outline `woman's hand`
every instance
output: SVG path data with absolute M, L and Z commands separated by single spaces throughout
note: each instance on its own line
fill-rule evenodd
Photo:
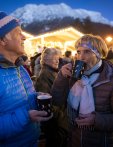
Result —
M 95 113 L 91 113 L 87 114 L 80 114 L 78 118 L 75 119 L 76 122 L 78 126 L 89 126 L 94 125 L 95 119 Z
M 72 69 L 72 65 L 73 64 L 69 63 L 67 64 L 63 66 L 62 65 L 61 72 L 64 77 L 71 77 L 72 75 L 72 71 L 71 73 Z

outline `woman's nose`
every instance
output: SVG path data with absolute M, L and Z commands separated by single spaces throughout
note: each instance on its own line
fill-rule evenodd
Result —
M 78 58 L 80 59 L 78 60 L 84 60 L 85 58 L 85 57 L 84 53 L 81 53 Z
M 56 60 L 56 63 L 59 63 L 59 60 Z

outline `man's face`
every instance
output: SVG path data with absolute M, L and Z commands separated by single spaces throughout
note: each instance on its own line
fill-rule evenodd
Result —
M 91 50 L 91 49 L 86 48 L 82 47 L 78 47 L 77 52 L 77 59 L 80 60 L 84 61 L 86 64 L 86 69 L 84 70 L 89 70 L 90 69 L 99 61 L 97 57 Z
M 24 50 L 24 43 L 25 37 L 22 33 L 22 31 L 20 27 L 17 27 L 15 28 L 4 37 L 5 47 L 5 48 L 9 53 L 10 54 L 11 52 L 11 55 L 18 56 L 16 57 L 23 55 L 25 53 Z

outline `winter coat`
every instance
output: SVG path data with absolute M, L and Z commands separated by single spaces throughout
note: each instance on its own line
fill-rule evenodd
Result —
M 95 118 L 95 122 L 93 128 L 94 129 L 87 129 L 78 128 L 76 124 L 71 123 L 71 120 L 69 120 L 70 124 L 69 135 L 69 147 L 113 147 L 113 65 L 111 64 L 107 61 L 103 61 L 102 65 L 103 67 L 98 79 L 95 82 L 92 87 L 93 87 L 93 91 L 95 104 L 95 114 L 96 112 Z M 68 82 L 70 81 L 69 79 L 62 76 L 61 71 L 54 83 L 52 90 L 52 95 L 54 96 L 54 100 L 56 104 L 61 106 L 64 105 L 66 106 L 67 100 L 68 95 L 71 83 Z
M 37 76 L 39 75 L 41 68 L 40 60 L 41 58 L 41 54 L 36 58 L 35 62 L 34 71 L 34 75 Z
M 35 86 L 36 91 L 38 91 L 43 92 L 50 93 L 51 89 L 52 86 L 55 79 L 57 75 L 57 71 L 49 66 L 45 65 L 43 66 L 42 67 L 42 68 L 38 77 L 37 78 Z
M 22 65 L 18 67 L 16 66 L 12 63 L 7 60 L 2 56 L 0 56 L 0 147 L 27 147 L 32 146 L 36 143 L 40 133 L 39 126 L 39 124 L 33 123 L 30 119 L 28 111 L 31 109 L 37 109 L 36 102 L 36 93 L 33 87 L 32 82 L 28 74 Z
M 67 128 L 66 124 L 65 127 L 63 122 L 62 124 L 62 119 L 65 119 L 65 117 L 63 117 L 62 112 L 59 108 L 60 107 L 55 107 L 53 102 L 52 108 L 53 114 L 53 118 L 46 122 L 42 123 L 42 129 L 45 133 L 46 139 L 46 147 L 66 147 L 67 133 Z M 45 65 L 46 66 L 43 66 L 40 73 L 38 78 L 37 79 L 35 87 L 37 91 L 45 92 L 50 93 L 51 93 L 51 88 L 57 75 L 57 70 L 54 69 L 49 66 Z M 52 97 L 52 98 L 54 102 L 54 97 Z

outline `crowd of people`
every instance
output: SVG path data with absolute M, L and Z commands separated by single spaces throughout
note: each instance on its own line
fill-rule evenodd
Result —
M 22 33 L 22 30 L 18 20 L 4 12 L 0 12 L 0 82 L 0 133 L 0 147 L 40 147 L 40 137 L 42 132 L 44 133 L 45 141 L 44 147 L 113 147 L 113 81 L 113 64 L 108 60 L 111 59 L 106 43 L 100 36 L 90 34 L 86 34 L 79 38 L 75 43 L 75 50 L 77 51 L 76 60 L 83 61 L 85 66 L 82 74 L 79 79 L 75 79 L 72 74 L 74 62 L 71 51 L 66 51 L 63 58 L 60 49 L 56 48 L 44 48 L 42 52 L 32 57 L 30 63 L 24 50 L 24 42 L 26 38 Z M 52 96 L 52 112 L 50 116 L 48 116 L 47 111 L 39 110 L 38 105 L 37 96 L 47 93 Z

